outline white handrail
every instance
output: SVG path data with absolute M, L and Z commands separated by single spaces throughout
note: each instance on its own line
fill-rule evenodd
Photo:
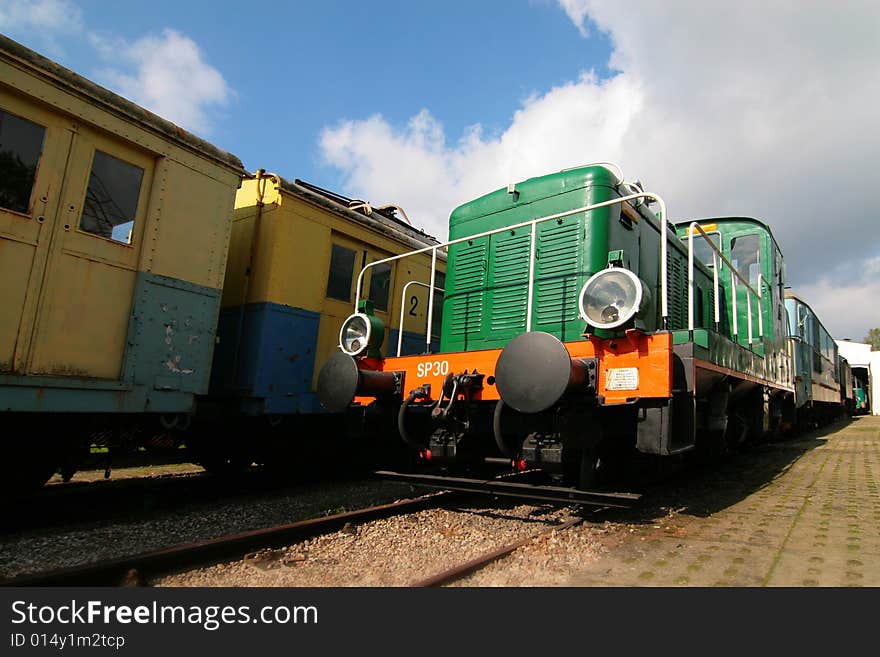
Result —
M 719 299 L 718 256 L 728 266 L 731 272 L 731 277 L 733 325 L 733 333 L 734 337 L 738 336 L 737 297 L 737 290 L 736 279 L 738 278 L 746 288 L 746 294 L 748 321 L 748 342 L 751 346 L 753 341 L 752 326 L 751 297 L 749 293 L 754 294 L 758 301 L 758 315 L 759 337 L 763 338 L 763 325 L 762 282 L 770 288 L 770 284 L 760 271 L 758 275 L 758 291 L 754 290 L 748 280 L 744 278 L 703 229 L 697 221 L 689 223 L 688 232 L 688 330 L 693 331 L 695 327 L 694 322 L 694 251 L 693 247 L 694 235 L 698 232 L 710 247 L 713 253 L 713 280 L 715 299 L 715 317 L 716 331 L 720 322 Z
M 660 205 L 661 233 L 660 245 L 661 255 L 661 313 L 663 329 L 668 328 L 667 268 L 666 263 L 668 222 L 665 202 L 659 195 L 649 192 L 640 192 L 610 200 L 530 220 L 453 240 L 367 263 L 358 275 L 354 308 L 356 313 L 360 300 L 360 293 L 365 272 L 371 267 L 432 251 L 431 282 L 429 304 L 429 310 L 433 309 L 433 296 L 436 268 L 436 250 L 459 243 L 474 240 L 500 233 L 538 224 L 580 213 L 620 204 L 637 199 L 653 199 Z M 530 248 L 530 270 L 533 274 L 534 251 Z M 432 318 L 430 313 L 428 319 L 428 345 L 430 345 L 430 335 Z M 534 283 L 533 276 L 530 276 L 529 285 L 530 291 Z M 527 309 L 527 317 L 531 317 L 531 305 Z M 531 234 L 536 235 L 534 227 Z
M 536 246 L 536 223 L 533 222 L 531 228 L 529 258 L 529 272 L 527 296 L 526 321 L 526 332 L 531 331 L 532 317 L 534 277 Z
M 418 285 L 430 289 L 431 285 L 413 280 L 406 283 L 403 288 L 401 300 L 401 305 L 399 327 L 398 329 L 399 333 L 398 338 L 397 357 L 401 357 L 404 316 L 406 295 L 408 288 L 412 285 Z M 445 293 L 445 290 L 438 288 L 435 292 Z M 429 313 L 432 311 L 429 303 Z M 428 342 L 430 345 L 430 334 L 428 334 L 429 341 Z

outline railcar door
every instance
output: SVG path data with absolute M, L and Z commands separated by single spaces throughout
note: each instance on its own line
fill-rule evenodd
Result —
M 28 114 L 47 121 L 46 157 L 40 164 L 46 175 L 38 174 L 33 194 L 36 238 L 30 272 L 28 295 L 15 352 L 16 371 L 31 374 L 93 378 L 113 380 L 120 378 L 154 166 L 156 157 L 98 131 L 62 118 L 44 117 L 37 111 Z
M 59 192 L 72 137 L 60 117 L 0 88 L 0 275 L 3 281 L 0 294 L 0 373 L 25 373 L 33 322 L 45 267 L 51 233 L 60 198 Z

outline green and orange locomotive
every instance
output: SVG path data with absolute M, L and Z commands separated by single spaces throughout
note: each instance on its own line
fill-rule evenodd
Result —
M 440 351 L 415 356 L 381 357 L 381 328 L 368 303 L 356 300 L 355 310 L 340 330 L 340 351 L 321 369 L 317 389 L 322 402 L 332 410 L 352 409 L 395 429 L 422 467 L 396 476 L 417 482 L 519 495 L 612 504 L 621 497 L 601 492 L 604 476 L 638 453 L 670 457 L 701 447 L 715 453 L 751 437 L 773 432 L 792 420 L 795 404 L 785 305 L 783 256 L 767 224 L 751 218 L 719 218 L 671 225 L 663 198 L 623 179 L 618 166 L 600 162 L 512 184 L 458 207 L 450 217 L 448 243 L 396 256 L 392 260 L 449 250 L 441 313 L 428 312 L 428 322 L 442 321 Z M 551 475 L 545 486 L 520 484 L 516 478 L 473 478 L 487 466 L 503 472 L 540 471 Z M 435 274 L 424 285 L 439 288 Z

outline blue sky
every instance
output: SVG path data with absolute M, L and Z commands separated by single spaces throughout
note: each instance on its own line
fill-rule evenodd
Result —
M 339 186 L 339 172 L 323 164 L 317 143 L 322 129 L 339 121 L 379 114 L 398 126 L 426 107 L 455 136 L 468 126 L 479 123 L 490 133 L 504 130 L 518 104 L 531 95 L 576 76 L 581 69 L 595 69 L 601 76 L 608 76 L 609 39 L 600 33 L 586 42 L 558 4 L 547 0 L 502 0 L 431 2 L 282 2 L 244 9 L 242 3 L 223 1 L 157 1 L 142 3 L 81 0 L 67 3 L 79 9 L 84 29 L 108 40 L 121 39 L 130 44 L 149 34 L 158 35 L 170 29 L 196 42 L 206 63 L 221 73 L 231 90 L 225 103 L 213 106 L 209 124 L 188 127 L 242 158 L 249 170 L 267 166 L 288 177 L 300 177 L 324 185 Z M 39 52 L 52 51 L 50 55 L 65 66 L 105 84 L 113 83 L 103 71 L 114 66 L 112 59 L 99 58 L 95 49 L 73 34 L 53 33 L 43 36 L 24 26 L 6 33 Z
M 813 305 L 835 336 L 862 338 L 869 327 L 880 326 L 880 313 L 872 300 L 880 298 L 880 232 L 874 207 L 880 137 L 876 108 L 880 103 L 880 5 L 874 0 L 821 1 L 741 0 L 736 3 L 689 0 L 617 0 L 331 1 L 242 5 L 224 1 L 0 0 L 0 31 L 238 155 L 251 172 L 260 166 L 289 178 L 301 178 L 354 197 L 403 206 L 414 223 L 443 239 L 449 214 L 456 205 L 517 180 L 592 161 L 617 161 L 628 179 L 638 179 L 665 198 L 672 220 L 728 215 L 755 216 L 770 224 L 787 260 L 790 284 Z

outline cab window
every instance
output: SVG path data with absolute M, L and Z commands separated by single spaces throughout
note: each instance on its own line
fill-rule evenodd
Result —
M 144 173 L 143 169 L 105 153 L 95 150 L 87 191 L 79 226 L 85 232 L 126 244 L 131 244 L 134 224 Z
M 753 284 L 758 281 L 761 271 L 760 256 L 759 252 L 760 244 L 760 237 L 756 234 L 751 234 L 733 238 L 731 241 L 731 262 L 743 278 Z
M 715 253 L 702 235 L 698 233 L 694 237 L 694 259 L 711 268 L 713 265 L 713 256 Z M 708 237 L 715 246 L 719 248 L 720 242 L 720 234 L 716 232 L 707 233 Z M 719 257 L 717 258 L 719 266 L 723 264 Z
M 20 213 L 28 213 L 37 169 L 44 142 L 45 128 L 27 120 L 0 110 L 0 207 Z
M 389 299 L 391 278 L 391 263 L 385 263 L 376 265 L 371 268 L 371 277 L 369 294 L 369 298 L 373 303 L 376 310 L 387 312 Z
M 332 248 L 326 296 L 330 298 L 348 302 L 351 302 L 351 291 L 356 255 L 355 250 L 333 243 Z

